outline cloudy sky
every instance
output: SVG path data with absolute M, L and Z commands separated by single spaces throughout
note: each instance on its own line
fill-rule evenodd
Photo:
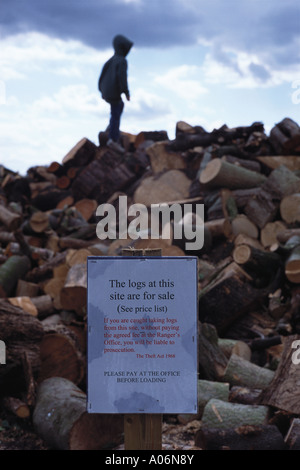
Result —
M 101 98 L 96 86 L 103 63 L 113 54 L 112 39 L 115 34 L 124 34 L 135 43 L 128 57 L 128 78 L 132 101 L 126 103 L 121 125 L 123 131 L 136 134 L 143 130 L 167 130 L 170 139 L 174 138 L 176 122 L 183 120 L 193 125 L 201 125 L 208 131 L 226 124 L 231 127 L 251 124 L 255 121 L 264 122 L 266 133 L 285 116 L 300 122 L 300 0 L 39 0 L 0 0 L 0 162 L 7 167 L 24 175 L 30 166 L 46 165 L 53 161 L 61 161 L 64 156 L 83 136 L 98 144 L 98 133 L 108 127 L 109 107 Z

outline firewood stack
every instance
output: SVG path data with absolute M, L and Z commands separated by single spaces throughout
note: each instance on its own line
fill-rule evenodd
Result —
M 4 167 L 0 168 L 1 195 L 0 204 L 0 338 L 6 345 L 6 365 L 0 365 L 0 387 L 2 406 L 22 419 L 32 420 L 38 433 L 51 448 L 76 449 L 113 447 L 122 441 L 122 421 L 118 416 L 88 415 L 85 410 L 86 376 L 86 260 L 89 255 L 120 255 L 122 248 L 161 248 L 163 256 L 197 255 L 199 260 L 199 412 L 197 416 L 176 416 L 179 423 L 199 419 L 202 427 L 195 437 L 195 445 L 204 449 L 280 449 L 300 449 L 299 431 L 300 411 L 297 386 L 300 376 L 300 366 L 291 359 L 300 334 L 300 128 L 292 119 L 286 118 L 275 125 L 268 136 L 261 122 L 237 128 L 222 127 L 207 133 L 202 127 L 177 122 L 175 140 L 170 140 L 165 131 L 141 132 L 137 135 L 122 133 L 122 142 L 126 152 L 121 156 L 106 147 L 107 134 L 100 131 L 98 146 L 86 138 L 81 139 L 60 162 L 30 168 L 24 177 Z M 177 203 L 205 204 L 205 240 L 202 250 L 186 252 L 183 240 L 174 240 L 171 229 L 168 238 L 152 239 L 99 240 L 96 235 L 96 208 L 103 203 L 113 203 L 118 211 L 119 195 L 127 195 L 128 204 Z M 77 410 L 72 420 L 66 412 L 64 430 L 51 425 L 46 429 L 44 418 L 57 402 L 63 422 L 68 403 Z M 181 223 L 192 223 L 190 218 Z

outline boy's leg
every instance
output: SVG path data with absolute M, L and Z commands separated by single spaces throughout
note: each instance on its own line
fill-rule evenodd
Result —
M 122 100 L 116 103 L 111 103 L 111 112 L 110 121 L 109 138 L 113 140 L 114 142 L 118 142 L 119 138 L 119 133 L 121 116 L 124 108 L 124 104 Z

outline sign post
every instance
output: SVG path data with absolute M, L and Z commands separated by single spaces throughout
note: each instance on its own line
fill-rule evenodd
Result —
M 123 257 L 88 257 L 88 413 L 124 413 L 125 450 L 160 450 L 162 445 L 162 414 L 197 414 L 197 257 L 161 257 L 159 252 L 131 250 L 123 253 Z

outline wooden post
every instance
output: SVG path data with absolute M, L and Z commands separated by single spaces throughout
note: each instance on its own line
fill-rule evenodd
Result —
M 124 444 L 125 450 L 162 450 L 162 414 L 124 414 Z M 161 256 L 161 249 L 122 249 L 122 256 Z

